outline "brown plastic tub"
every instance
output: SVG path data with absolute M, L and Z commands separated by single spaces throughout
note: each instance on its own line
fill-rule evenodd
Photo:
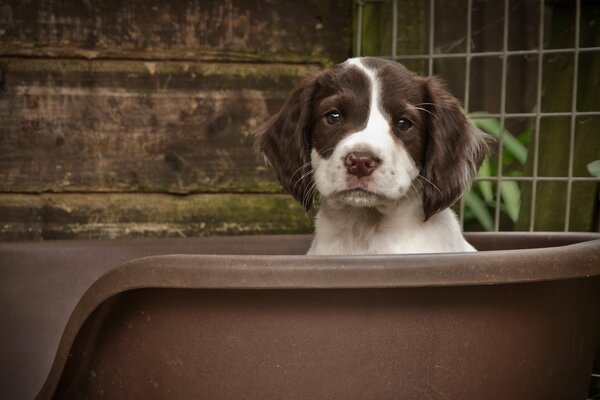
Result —
M 600 322 L 600 236 L 569 234 L 472 234 L 467 239 L 483 252 L 468 254 L 344 257 L 313 257 L 280 254 L 301 254 L 308 247 L 310 236 L 90 242 L 17 243 L 0 245 L 1 276 L 14 284 L 28 263 L 43 263 L 45 270 L 62 268 L 63 279 L 50 280 L 55 289 L 37 294 L 47 300 L 34 311 L 41 315 L 53 307 L 52 296 L 71 291 L 56 313 L 66 317 L 46 326 L 51 332 L 63 332 L 59 342 L 45 339 L 46 347 L 39 349 L 38 360 L 54 360 L 43 371 L 46 378 L 37 399 L 458 399 L 586 399 Z M 115 267 L 117 261 L 141 255 L 195 252 L 207 255 L 171 255 L 140 258 Z M 44 281 L 42 270 L 31 267 L 23 279 Z M 14 376 L 11 395 L 26 393 L 17 382 L 29 377 Z M 82 297 L 72 288 L 94 282 Z M 43 328 L 28 338 L 46 335 Z M 14 286 L 12 294 L 28 286 Z M 17 343 L 20 338 L 1 338 Z M 29 387 L 42 384 L 29 380 Z M 109 271 L 97 280 L 101 270 Z

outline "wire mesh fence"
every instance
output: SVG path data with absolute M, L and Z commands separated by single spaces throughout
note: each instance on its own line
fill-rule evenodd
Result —
M 476 126 L 496 136 L 495 154 L 485 162 L 471 192 L 464 196 L 457 208 L 461 222 L 466 230 L 598 230 L 598 195 L 600 147 L 600 108 L 590 87 L 600 79 L 600 13 L 596 5 L 584 2 L 585 13 L 582 19 L 582 1 L 522 1 L 485 2 L 478 0 L 449 1 L 443 0 L 357 0 L 355 4 L 355 54 L 385 57 L 399 61 L 425 75 L 441 75 L 462 101 L 464 108 Z M 565 161 L 550 168 L 552 153 L 547 151 L 548 144 L 558 138 L 562 141 L 553 148 Z M 375 38 L 381 45 L 367 47 L 374 28 L 380 34 Z M 512 135 L 510 126 L 526 126 L 522 135 Z M 491 69 L 498 73 L 481 84 L 476 76 L 486 76 Z M 515 108 L 513 99 L 519 96 L 519 90 L 525 106 Z M 514 158 L 522 165 L 516 170 L 510 163 Z M 559 98 L 562 106 L 552 106 L 552 98 Z M 474 101 L 474 96 L 485 97 L 488 101 Z M 381 9 L 379 13 L 371 12 L 374 5 Z M 465 218 L 475 222 L 465 227 Z M 523 46 L 513 44 L 520 41 L 530 43 Z M 521 75 L 521 86 L 514 80 Z M 547 198 L 562 199 L 552 203 Z

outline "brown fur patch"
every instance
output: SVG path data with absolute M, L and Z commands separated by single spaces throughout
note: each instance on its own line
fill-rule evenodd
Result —
M 320 75 L 306 77 L 289 97 L 280 111 L 272 117 L 255 132 L 257 136 L 257 146 L 274 169 L 280 182 L 285 189 L 308 210 L 312 206 L 313 196 L 309 190 L 312 181 L 311 174 L 310 159 L 311 107 L 316 86 L 316 81 Z
M 340 66 L 323 74 L 317 82 L 318 87 L 315 93 L 313 113 L 313 121 L 312 144 L 317 152 L 324 158 L 328 158 L 341 140 L 350 134 L 362 130 L 366 125 L 369 114 L 370 96 L 371 87 L 368 77 L 358 68 L 354 66 Z M 327 113 L 334 110 L 341 114 L 341 123 L 333 125 L 329 124 L 326 119 Z
M 423 174 L 426 179 L 423 188 L 423 205 L 426 219 L 435 214 L 453 205 L 466 191 L 477 174 L 478 169 L 488 151 L 487 136 L 471 125 L 461 108 L 457 99 L 452 96 L 438 79 L 432 77 L 424 82 L 429 111 L 433 114 L 428 118 L 427 131 L 428 131 Z

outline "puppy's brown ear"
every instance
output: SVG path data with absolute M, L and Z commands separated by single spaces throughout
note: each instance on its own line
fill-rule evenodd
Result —
M 309 189 L 312 183 L 310 159 L 311 103 L 316 86 L 317 74 L 304 79 L 288 98 L 280 111 L 256 130 L 258 148 L 268 162 L 274 169 L 280 182 L 286 191 L 292 195 L 307 211 L 311 208 L 313 201 L 313 195 Z
M 480 131 L 469 122 L 457 99 L 452 96 L 438 79 L 432 77 L 425 80 L 425 88 L 428 117 L 425 157 L 422 174 L 426 180 L 423 184 L 423 206 L 426 220 L 435 214 L 453 205 L 469 187 L 476 175 L 477 171 L 488 151 L 487 136 Z

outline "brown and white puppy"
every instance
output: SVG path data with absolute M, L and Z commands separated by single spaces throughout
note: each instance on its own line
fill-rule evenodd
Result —
M 378 254 L 474 251 L 473 247 L 465 241 L 455 215 L 450 208 L 470 185 L 487 150 L 485 136 L 469 123 L 458 102 L 437 79 L 420 77 L 396 62 L 375 58 L 355 58 L 305 79 L 292 93 L 281 110 L 258 130 L 258 146 L 276 172 L 283 187 L 307 209 L 311 208 L 317 190 L 320 198 L 315 237 L 308 254 Z

